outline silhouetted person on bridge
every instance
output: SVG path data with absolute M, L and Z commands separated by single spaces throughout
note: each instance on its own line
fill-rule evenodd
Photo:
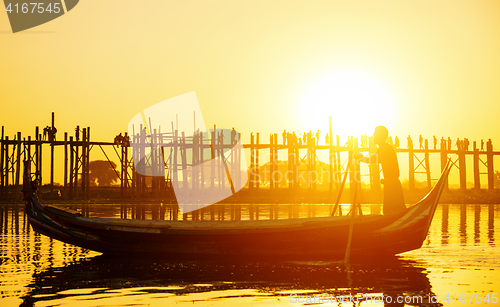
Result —
M 50 127 L 48 126 L 44 128 L 43 131 L 43 140 L 46 140 L 47 138 L 48 132 L 49 134 Z
M 235 129 L 233 128 L 235 127 L 232 127 L 231 134 L 231 144 L 236 144 L 237 142 L 237 133 Z
M 419 141 L 420 149 L 423 149 L 423 138 L 421 134 L 419 137 Z
M 373 136 L 374 143 L 379 147 L 376 154 L 367 157 L 363 157 L 359 160 L 366 163 L 375 162 L 381 163 L 384 178 L 382 182 L 384 185 L 384 202 L 383 211 L 384 215 L 394 213 L 406 209 L 402 187 L 399 177 L 400 175 L 398 161 L 396 152 L 393 147 L 386 142 L 388 135 L 388 131 L 386 127 L 382 126 L 376 126 Z
M 464 138 L 464 150 L 467 151 L 469 150 L 469 147 L 470 143 L 468 139 L 469 138 Z

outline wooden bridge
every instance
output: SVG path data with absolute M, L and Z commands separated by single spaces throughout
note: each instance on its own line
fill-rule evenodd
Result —
M 172 197 L 172 187 L 180 184 L 188 186 L 186 178 L 146 176 L 137 172 L 133 157 L 137 157 L 139 148 L 151 147 L 146 168 L 156 168 L 165 172 L 169 169 L 184 170 L 209 160 L 214 160 L 205 177 L 203 172 L 190 180 L 189 187 L 193 189 L 223 188 L 227 182 L 214 175 L 221 167 L 216 163 L 227 163 L 233 175 L 228 184 L 241 184 L 248 174 L 248 189 L 317 189 L 318 184 L 325 186 L 331 191 L 336 190 L 341 180 L 341 174 L 345 172 L 349 152 L 376 153 L 376 147 L 371 140 L 359 146 L 357 139 L 352 139 L 346 144 L 340 144 L 339 135 L 334 139 L 331 129 L 325 145 L 320 145 L 316 137 L 310 135 L 302 142 L 292 138 L 284 138 L 279 142 L 277 133 L 269 135 L 269 143 L 262 143 L 259 133 L 250 133 L 250 142 L 235 150 L 234 145 L 242 139 L 240 134 L 232 135 L 229 141 L 224 141 L 224 136 L 216 126 L 208 133 L 203 134 L 195 133 L 191 136 L 180 138 L 180 131 L 157 133 L 153 131 L 148 134 L 143 128 L 130 138 L 127 133 L 111 142 L 97 142 L 90 139 L 90 127 L 81 128 L 77 126 L 72 137 L 66 131 L 62 140 L 55 140 L 54 116 L 52 112 L 52 125 L 46 128 L 47 135 L 41 135 L 39 127 L 35 127 L 35 137 L 23 137 L 19 131 L 12 139 L 5 135 L 3 126 L 0 141 L 0 198 L 20 193 L 21 161 L 30 160 L 38 178 L 42 183 L 42 154 L 46 154 L 43 148 L 50 148 L 50 194 L 58 193 L 54 184 L 55 147 L 64 147 L 64 158 L 57 161 L 63 165 L 62 196 L 67 199 L 89 199 L 91 153 L 99 148 L 111 164 L 109 152 L 116 154 L 116 159 L 120 161 L 120 169 L 116 173 L 120 183 L 122 197 L 138 196 Z M 408 160 L 410 190 L 415 188 L 415 174 L 422 173 L 426 175 L 427 186 L 431 187 L 430 155 L 439 155 L 441 169 L 434 171 L 440 173 L 449 159 L 459 171 L 460 189 L 466 190 L 466 172 L 471 166 L 467 164 L 466 156 L 472 156 L 475 189 L 481 189 L 481 175 L 486 173 L 488 190 L 494 190 L 495 173 L 493 160 L 500 152 L 494 151 L 491 139 L 486 143 L 486 150 L 480 150 L 474 141 L 471 151 L 463 144 L 452 150 L 450 142 L 441 142 L 439 147 L 429 148 L 427 139 L 414 149 L 412 138 L 408 137 L 407 148 L 396 148 L 400 161 L 406 156 Z M 370 189 L 380 191 L 380 168 L 378 163 L 369 164 Z M 352 180 L 359 179 L 359 164 L 355 164 L 350 170 Z M 328 161 L 320 161 L 318 153 L 328 154 Z M 245 150 L 249 151 L 249 169 L 245 161 Z M 139 147 L 130 146 L 130 139 L 140 143 Z M 216 162 L 216 156 L 223 156 L 222 162 Z M 170 158 L 165 158 L 165 151 L 170 151 Z M 278 159 L 285 154 L 285 159 Z

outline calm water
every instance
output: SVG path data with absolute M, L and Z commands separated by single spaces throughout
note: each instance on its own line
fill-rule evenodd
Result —
M 427 239 L 421 249 L 392 258 L 352 264 L 347 268 L 339 262 L 261 262 L 241 261 L 237 259 L 216 261 L 166 261 L 161 259 L 114 259 L 36 234 L 27 225 L 22 205 L 2 205 L 0 209 L 0 306 L 165 306 L 169 305 L 200 306 L 307 306 L 312 305 L 333 306 L 460 306 L 500 304 L 500 232 L 500 205 L 443 205 L 438 207 Z M 120 216 L 119 206 L 92 206 L 90 216 Z M 314 210 L 305 210 L 303 215 L 327 213 L 329 206 L 316 205 Z

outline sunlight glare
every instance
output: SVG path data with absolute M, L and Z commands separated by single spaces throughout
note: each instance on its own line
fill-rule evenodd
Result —
M 395 99 L 390 90 L 374 76 L 362 71 L 349 69 L 351 70 L 339 70 L 325 74 L 317 78 L 306 87 L 299 98 L 298 111 L 299 122 L 305 130 L 322 130 L 324 136 L 328 131 L 328 117 L 332 117 L 333 134 L 345 136 L 353 135 L 358 136 L 364 134 L 371 135 L 375 126 L 384 125 L 390 129 L 397 113 Z

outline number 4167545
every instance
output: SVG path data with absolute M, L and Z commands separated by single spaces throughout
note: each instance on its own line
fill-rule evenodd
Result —
M 451 303 L 450 302 L 456 303 L 458 302 L 463 303 L 467 303 L 471 304 L 476 303 L 490 303 L 494 304 L 498 303 L 498 296 L 497 298 L 498 293 L 487 293 L 485 296 L 481 296 L 484 294 L 480 293 L 462 293 L 459 295 L 455 294 L 457 293 L 451 294 L 448 293 L 443 300 L 443 302 Z
M 44 6 L 44 3 L 21 3 L 23 4 L 15 3 L 16 4 L 9 3 L 6 9 L 7 12 L 10 13 L 52 13 L 58 14 L 61 10 L 60 3 L 50 3 L 46 6 Z

